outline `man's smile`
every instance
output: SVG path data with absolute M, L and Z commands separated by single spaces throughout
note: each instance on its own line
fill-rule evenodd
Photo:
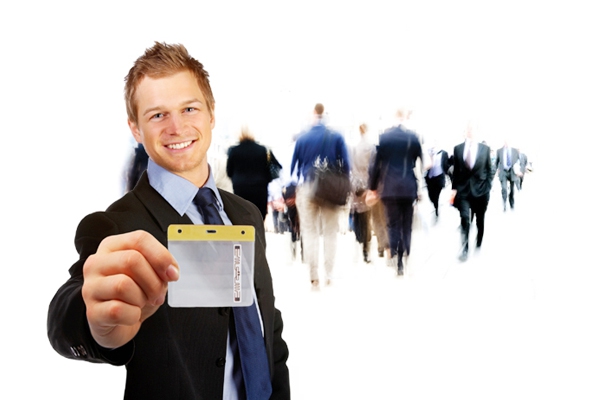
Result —
M 165 147 L 168 147 L 169 149 L 178 150 L 188 147 L 194 142 L 191 140 L 189 141 L 174 144 L 170 144 Z

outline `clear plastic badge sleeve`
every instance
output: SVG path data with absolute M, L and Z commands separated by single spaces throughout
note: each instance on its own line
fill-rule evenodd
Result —
M 255 230 L 253 226 L 199 225 L 170 225 L 168 229 L 168 248 L 179 264 L 180 270 L 179 280 L 168 284 L 167 304 L 172 307 L 221 307 L 250 306 L 253 301 Z

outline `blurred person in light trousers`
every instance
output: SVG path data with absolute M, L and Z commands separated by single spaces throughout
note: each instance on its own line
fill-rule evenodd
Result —
M 371 263 L 370 254 L 370 250 L 372 230 L 371 225 L 371 211 L 370 207 L 366 205 L 365 200 L 368 187 L 369 168 L 375 153 L 375 146 L 368 141 L 367 134 L 367 125 L 362 123 L 359 127 L 360 137 L 359 141 L 351 150 L 351 163 L 352 167 L 351 171 L 353 192 L 351 198 L 351 210 L 353 229 L 357 240 L 362 246 L 363 261 L 366 263 Z
M 326 159 L 331 163 L 340 162 L 344 173 L 349 174 L 350 165 L 347 147 L 344 138 L 340 133 L 333 131 L 326 126 L 323 120 L 324 106 L 319 102 L 314 108 L 314 124 L 310 129 L 299 136 L 296 142 L 292 158 L 290 171 L 296 174 L 299 183 L 296 192 L 296 203 L 299 215 L 301 230 L 304 260 L 309 264 L 311 284 L 314 290 L 320 288 L 319 270 L 320 232 L 323 236 L 325 279 L 326 286 L 330 284 L 336 255 L 340 208 L 336 206 L 321 205 L 313 200 L 311 193 L 312 185 L 315 174 L 315 162 Z

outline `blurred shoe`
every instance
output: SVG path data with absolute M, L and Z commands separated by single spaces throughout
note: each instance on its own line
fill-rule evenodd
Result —
M 319 290 L 319 280 L 311 280 L 312 290 Z
M 368 264 L 368 263 L 372 262 L 371 261 L 369 257 L 368 252 L 364 251 L 363 252 L 363 258 L 364 262 Z
M 292 242 L 291 245 L 292 260 L 296 259 L 297 249 L 297 242 Z
M 385 257 L 384 256 L 384 251 L 382 250 L 378 250 L 378 256 L 381 258 Z
M 459 261 L 464 262 L 468 259 L 468 250 L 464 249 L 461 253 L 459 257 Z
M 397 276 L 403 276 L 404 274 L 404 265 L 402 259 L 403 261 L 404 255 L 402 258 L 398 258 L 398 256 L 395 256 L 395 257 L 398 261 L 397 272 Z

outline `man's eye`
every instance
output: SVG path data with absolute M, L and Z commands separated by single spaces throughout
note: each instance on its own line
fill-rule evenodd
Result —
M 156 113 L 158 114 L 154 114 L 152 117 L 152 119 L 157 119 L 162 118 L 164 114 L 160 113 Z
M 190 112 L 195 111 L 195 108 L 193 107 L 189 107 L 185 108 L 186 113 L 187 112 Z

